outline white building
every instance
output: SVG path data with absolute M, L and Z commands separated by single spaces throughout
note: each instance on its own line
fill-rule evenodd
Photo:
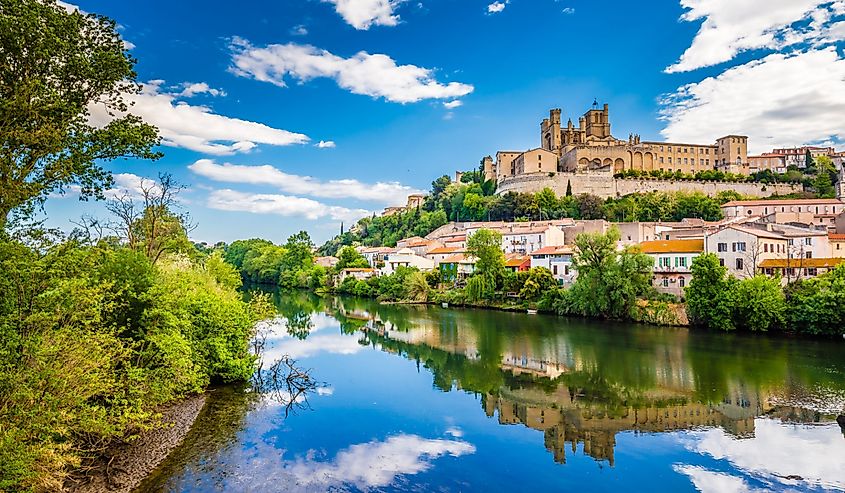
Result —
M 531 261 L 531 268 L 542 267 L 547 269 L 552 272 L 553 277 L 561 284 L 566 285 L 572 284 L 577 276 L 573 263 L 573 249 L 569 246 L 547 246 L 530 253 Z
M 704 252 L 704 239 L 685 239 L 683 240 L 671 240 L 647 241 L 640 244 L 641 251 L 654 259 L 653 276 L 653 284 L 658 291 L 680 297 L 684 296 L 684 290 L 692 277 L 691 268 L 693 260 Z
M 434 269 L 436 264 L 434 260 L 416 254 L 409 248 L 402 248 L 393 253 L 385 254 L 384 261 L 384 266 L 379 269 L 379 275 L 391 275 L 400 267 L 411 267 L 416 268 L 422 271 L 429 271 Z
M 758 228 L 747 225 L 730 225 L 705 236 L 704 245 L 705 252 L 716 254 L 721 264 L 727 268 L 728 273 L 739 278 L 753 277 L 760 267 L 761 262 L 768 259 L 783 259 L 788 258 L 789 252 L 788 240 L 782 234 L 769 230 L 764 227 Z

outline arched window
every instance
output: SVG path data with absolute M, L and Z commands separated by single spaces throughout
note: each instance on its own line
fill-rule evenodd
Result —
M 679 281 L 679 285 L 681 288 L 685 287 L 685 279 L 684 277 L 680 277 Z

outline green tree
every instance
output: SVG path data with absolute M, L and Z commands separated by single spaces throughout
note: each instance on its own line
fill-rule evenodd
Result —
M 354 247 L 348 246 L 341 249 L 338 256 L 338 262 L 335 267 L 336 271 L 339 271 L 345 268 L 365 268 L 370 266 L 366 258 L 361 255 Z
M 557 283 L 552 274 L 548 269 L 541 267 L 536 267 L 529 270 L 528 276 L 519 292 L 519 296 L 522 300 L 529 301 L 537 301 L 548 291 L 556 287 Z
M 79 185 L 82 199 L 91 197 L 102 198 L 104 190 L 112 185 L 111 175 L 100 163 L 123 157 L 154 159 L 160 155 L 152 150 L 158 142 L 157 130 L 127 112 L 128 106 L 123 95 L 141 91 L 135 80 L 134 61 L 125 49 L 114 21 L 102 16 L 68 12 L 53 0 L 6 0 L 0 10 L 0 151 L 0 230 L 8 223 L 11 211 L 26 218 L 52 193 L 62 193 L 69 185 Z M 98 110 L 116 115 L 109 123 L 100 128 L 89 122 L 91 105 L 98 105 Z
M 797 282 L 790 286 L 787 292 L 788 320 L 791 330 L 803 333 L 817 335 L 817 334 L 836 335 L 845 334 L 845 262 L 826 274 L 813 278 Z
M 736 326 L 750 331 L 767 331 L 773 329 L 781 329 L 785 326 L 786 318 L 786 300 L 778 278 L 774 278 L 764 275 L 757 275 L 751 278 L 736 283 L 735 290 L 734 316 Z
M 726 278 L 726 268 L 719 263 L 719 258 L 715 254 L 710 253 L 700 255 L 693 260 L 691 267 L 692 279 L 685 291 L 687 313 L 691 323 L 721 330 L 732 330 L 736 328 L 733 319 L 735 300 L 735 279 Z
M 575 241 L 576 253 L 572 261 L 579 275 L 570 290 L 572 301 L 578 312 L 584 315 L 608 318 L 623 319 L 632 317 L 636 306 L 637 298 L 651 293 L 651 271 L 653 264 L 652 258 L 632 248 L 626 248 L 621 251 L 617 251 L 617 243 L 620 239 L 620 232 L 614 228 L 605 233 L 583 233 L 577 236 Z
M 480 229 L 467 239 L 467 254 L 478 259 L 475 268 L 480 275 L 487 276 L 494 279 L 501 275 L 501 273 L 504 268 L 505 259 L 502 249 L 502 238 L 501 234 L 495 231 L 486 229 Z
M 813 187 L 819 198 L 833 198 L 837 195 L 829 174 L 825 171 L 819 170 L 816 177 L 813 181 Z

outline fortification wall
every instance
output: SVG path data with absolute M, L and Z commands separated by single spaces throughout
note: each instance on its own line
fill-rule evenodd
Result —
M 777 194 L 782 195 L 803 191 L 801 184 L 770 184 L 700 181 L 637 179 L 616 179 L 609 173 L 576 173 L 560 172 L 550 176 L 546 173 L 534 173 L 504 178 L 498 185 L 497 194 L 503 194 L 511 191 L 523 193 L 528 192 L 535 193 L 547 187 L 553 190 L 559 196 L 565 195 L 569 183 L 574 195 L 585 193 L 596 195 L 603 198 L 617 197 L 639 192 L 657 191 L 662 192 L 701 192 L 712 196 L 722 191 L 731 190 L 747 196 L 765 197 Z

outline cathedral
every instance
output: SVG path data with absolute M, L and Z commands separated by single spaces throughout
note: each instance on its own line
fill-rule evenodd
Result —
M 714 144 L 699 144 L 641 141 L 640 136 L 632 134 L 625 140 L 615 138 L 612 134 L 607 103 L 601 108 L 594 102 L 593 107 L 580 117 L 576 126 L 570 118 L 564 126 L 561 120 L 561 109 L 550 109 L 549 118 L 544 119 L 540 126 L 540 147 L 526 151 L 497 151 L 495 162 L 491 156 L 483 160 L 486 178 L 495 178 L 499 181 L 508 177 L 530 173 L 547 173 L 566 172 L 615 174 L 628 170 L 649 171 L 656 170 L 694 174 L 700 171 L 717 170 L 738 174 L 749 174 L 749 168 L 746 136 L 730 135 L 718 138 Z

